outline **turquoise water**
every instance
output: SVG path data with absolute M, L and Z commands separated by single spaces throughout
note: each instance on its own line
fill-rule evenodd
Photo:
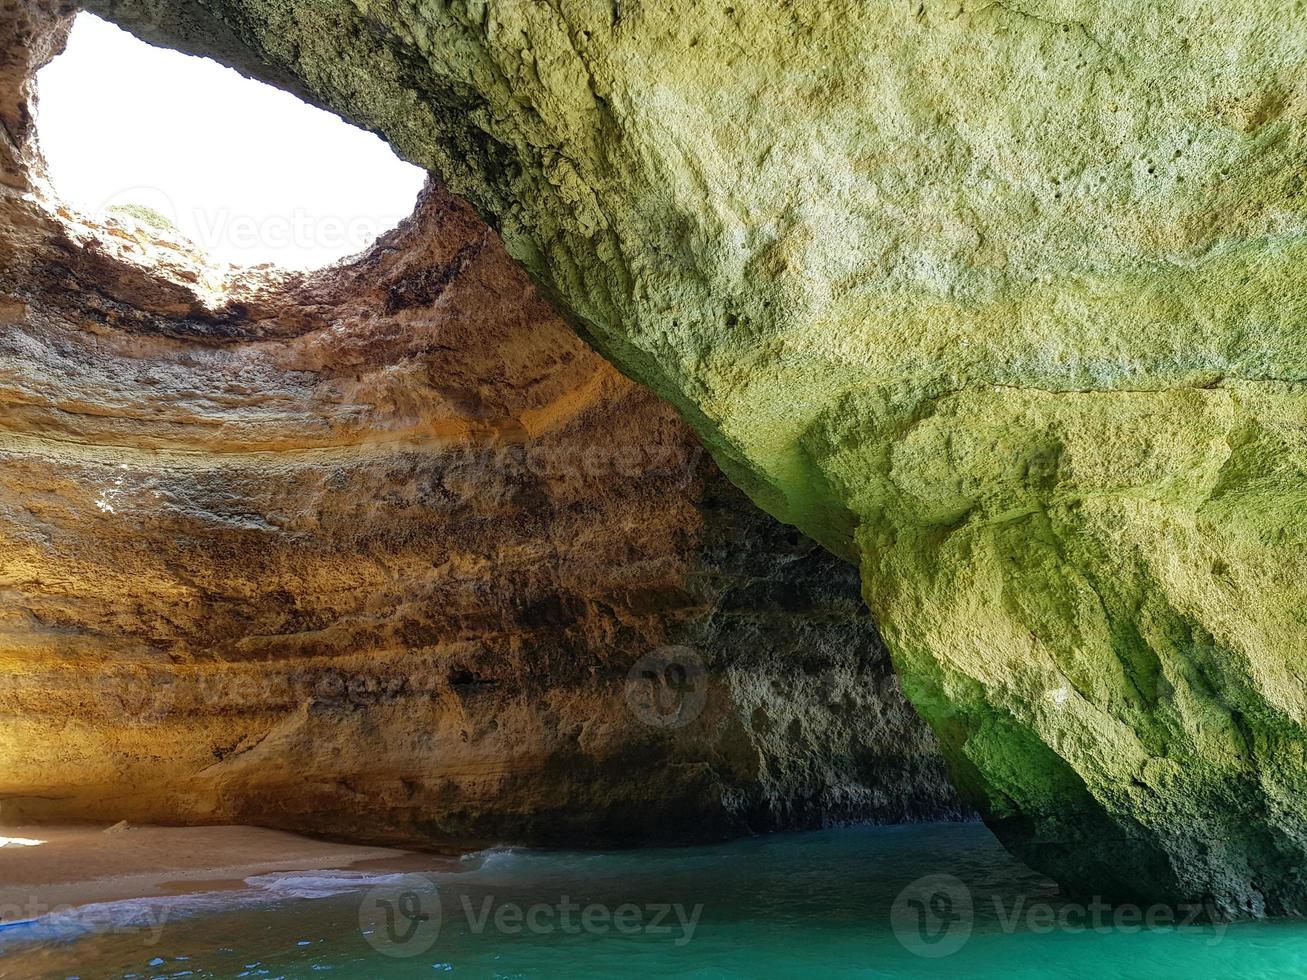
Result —
M 495 851 L 465 862 L 467 871 L 430 875 L 290 875 L 261 879 L 253 891 L 149 903 L 119 903 L 73 922 L 0 931 L 0 978 L 293 977 L 381 978 L 444 975 L 479 977 L 793 977 L 1144 978 L 1197 977 L 1301 978 L 1307 975 L 1307 923 L 1173 924 L 1190 910 L 1098 908 L 1058 901 L 1049 883 L 1010 859 L 979 824 L 850 829 L 768 837 L 709 847 L 606 853 Z

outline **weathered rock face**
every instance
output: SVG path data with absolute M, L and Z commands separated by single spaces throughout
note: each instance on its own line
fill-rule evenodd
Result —
M 310 275 L 218 269 L 167 230 L 123 215 L 100 227 L 49 206 L 33 138 L 29 78 L 60 46 L 66 27 L 51 4 L 0 5 L 0 177 L 0 815 L 196 822 L 237 821 L 370 841 L 430 844 L 499 840 L 587 843 L 688 839 L 857 819 L 922 819 L 959 815 L 934 739 L 902 697 L 850 567 L 759 511 L 725 481 L 669 406 L 619 375 L 562 324 L 473 211 L 433 184 L 411 219 L 352 264 Z M 627 674 L 646 655 L 653 680 Z
M 1082 2 L 1059 0 L 686 4 L 657 0 L 582 2 L 323 3 L 289 0 L 93 0 L 89 5 L 150 39 L 213 54 L 382 131 L 403 155 L 434 170 L 501 226 L 507 246 L 613 360 L 677 404 L 735 480 L 769 511 L 861 562 L 865 595 L 883 627 L 909 695 L 940 734 L 955 770 L 999 834 L 1025 858 L 1069 885 L 1168 897 L 1209 897 L 1235 912 L 1307 911 L 1307 812 L 1304 757 L 1307 569 L 1301 520 L 1307 464 L 1305 213 L 1307 33 L 1297 6 L 1269 0 Z

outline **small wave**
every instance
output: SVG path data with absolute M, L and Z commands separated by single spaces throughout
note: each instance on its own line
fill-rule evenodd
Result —
M 468 871 L 493 870 L 500 870 L 518 865 L 526 852 L 521 848 L 505 845 L 497 845 L 481 850 L 467 853 L 460 856 L 460 862 L 468 865 Z
M 6 923 L 2 934 L 6 942 L 33 942 L 71 940 L 95 932 L 159 931 L 167 922 L 180 918 L 212 911 L 221 911 L 269 900 L 258 892 L 250 891 L 216 891 L 160 897 L 127 899 L 60 908 L 30 920 Z
M 247 885 L 278 897 L 312 899 L 326 898 L 362 889 L 390 885 L 398 885 L 411 878 L 412 874 L 398 873 L 375 873 L 340 871 L 317 871 L 313 872 L 280 872 L 253 876 L 245 879 Z
M 165 923 L 184 917 L 276 903 L 289 899 L 323 899 L 380 886 L 401 884 L 412 877 L 401 873 L 372 873 L 340 871 L 262 873 L 245 879 L 246 889 L 203 891 L 204 882 L 195 882 L 196 892 L 169 896 L 128 899 L 61 908 L 31 920 L 6 923 L 2 934 L 5 942 L 18 943 L 71 940 L 95 932 L 149 931 L 162 929 Z
M 17 943 L 71 940 L 95 932 L 160 929 L 164 922 L 190 916 L 298 899 L 311 900 L 331 898 L 377 887 L 402 885 L 411 880 L 415 872 L 371 872 L 340 870 L 316 870 L 267 873 L 244 878 L 245 888 L 204 891 L 204 881 L 193 882 L 197 891 L 168 896 L 128 899 L 62 908 L 30 920 L 5 923 L 0 928 L 4 943 Z M 520 849 L 498 846 L 460 856 L 460 871 L 419 872 L 434 882 L 449 874 L 469 874 L 488 869 L 502 871 L 515 866 L 522 856 Z

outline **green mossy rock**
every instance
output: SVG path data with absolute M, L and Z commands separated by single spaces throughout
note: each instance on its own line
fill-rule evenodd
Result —
M 1233 913 L 1307 912 L 1307 761 L 1304 756 L 1307 589 L 1307 343 L 1307 12 L 1298 0 L 829 0 L 825 2 L 634 0 L 306 0 L 94 1 L 87 4 L 153 40 L 221 58 L 378 130 L 407 158 L 435 170 L 501 228 L 509 247 L 607 357 L 678 405 L 736 481 L 768 510 L 861 562 L 866 597 L 882 623 L 909 694 L 943 739 L 959 782 L 1011 848 L 1070 887 L 1164 898 L 1212 899 Z
M 107 214 L 114 217 L 126 217 L 140 222 L 154 229 L 167 232 L 177 232 L 176 225 L 168 218 L 153 208 L 139 204 L 114 205 L 106 209 Z

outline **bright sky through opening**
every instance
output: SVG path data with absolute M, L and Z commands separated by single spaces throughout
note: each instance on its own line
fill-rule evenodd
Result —
M 95 218 L 114 205 L 141 204 L 162 213 L 186 236 L 219 261 L 245 265 L 269 262 L 291 269 L 319 268 L 361 251 L 411 212 L 425 176 L 420 169 L 400 161 L 383 141 L 289 95 L 210 61 L 149 46 L 103 20 L 81 13 L 66 50 L 38 75 L 38 132 L 55 189 L 72 207 Z

